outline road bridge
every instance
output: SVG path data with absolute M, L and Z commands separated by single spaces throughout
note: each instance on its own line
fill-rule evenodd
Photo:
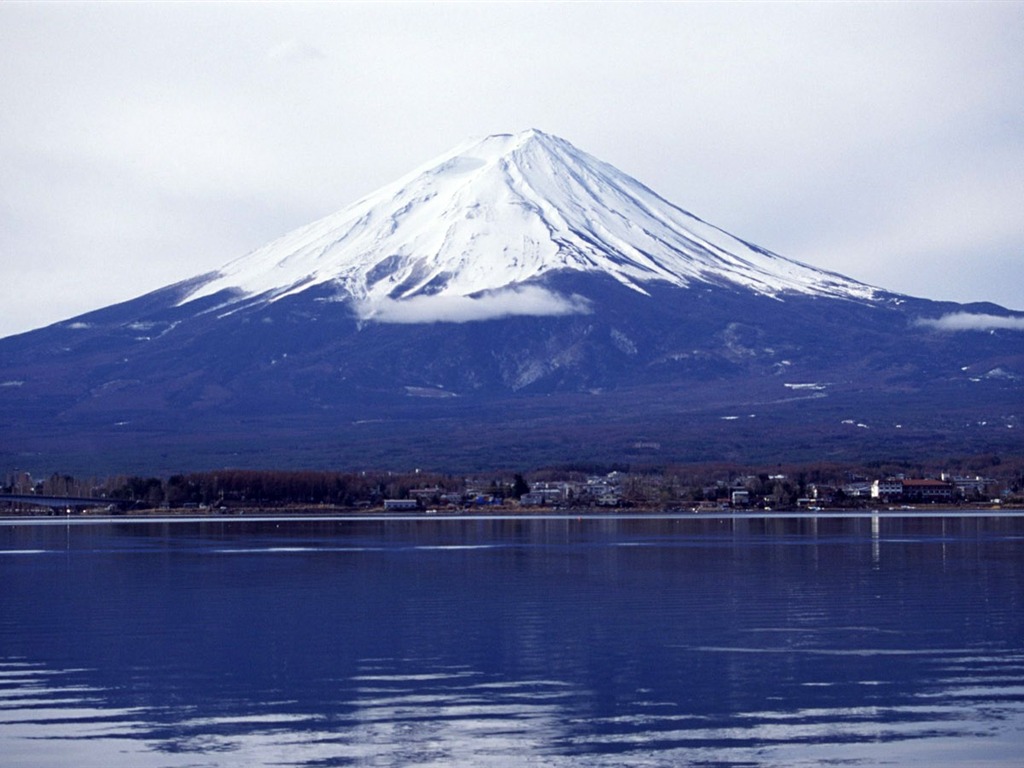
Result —
M 119 504 L 116 500 L 100 498 L 61 496 L 50 496 L 35 494 L 0 494 L 0 505 L 13 505 L 18 504 L 31 506 L 46 507 L 55 512 L 59 510 L 69 512 L 78 511 L 89 508 L 106 507 Z

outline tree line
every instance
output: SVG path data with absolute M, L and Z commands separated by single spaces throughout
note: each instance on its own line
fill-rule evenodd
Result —
M 777 464 L 769 471 L 728 464 L 637 466 L 568 465 L 534 470 L 526 474 L 502 470 L 469 478 L 433 472 L 418 472 L 225 469 L 176 474 L 164 478 L 120 475 L 100 479 L 75 477 L 57 473 L 37 481 L 24 472 L 9 473 L 2 489 L 4 493 L 97 498 L 108 499 L 121 508 L 198 507 L 249 507 L 312 506 L 353 507 L 380 505 L 384 499 L 420 498 L 425 505 L 435 505 L 461 494 L 482 494 L 495 499 L 520 498 L 534 484 L 560 480 L 584 481 L 588 476 L 603 475 L 614 470 L 621 475 L 619 488 L 623 501 L 632 504 L 659 504 L 665 506 L 728 498 L 728 492 L 740 482 L 754 497 L 769 499 L 775 507 L 791 505 L 814 485 L 826 483 L 839 486 L 857 476 L 882 477 L 903 473 L 911 477 L 932 475 L 937 468 L 903 462 L 871 462 L 859 465 L 822 462 L 811 464 Z M 982 474 L 994 478 L 1017 498 L 1024 494 L 1024 457 L 987 454 L 943 460 L 939 467 L 957 472 Z
M 323 505 L 350 507 L 366 503 L 372 504 L 387 498 L 406 498 L 412 488 L 432 487 L 441 492 L 460 488 L 463 482 L 444 475 L 428 473 L 352 472 L 225 469 L 213 471 L 176 474 L 166 478 L 133 476 L 115 476 L 103 479 L 77 479 L 67 475 L 55 474 L 42 481 L 26 484 L 23 478 L 9 477 L 4 493 L 33 493 L 49 496 L 71 496 L 108 499 L 122 507 L 246 506 Z

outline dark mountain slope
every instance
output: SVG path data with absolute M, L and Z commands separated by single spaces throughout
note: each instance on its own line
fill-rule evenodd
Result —
M 1017 444 L 1024 363 L 1017 332 L 945 333 L 916 325 L 918 317 L 960 307 L 907 300 L 882 305 L 804 297 L 776 299 L 720 288 L 689 289 L 661 286 L 647 298 L 605 279 L 574 277 L 560 289 L 584 292 L 601 311 L 562 317 L 517 317 L 469 323 L 361 324 L 343 303 L 302 295 L 219 318 L 213 313 L 187 315 L 150 297 L 0 342 L 0 405 L 7 462 L 23 466 L 37 451 L 55 467 L 165 469 L 199 466 L 340 466 L 421 464 L 452 469 L 576 460 L 619 460 L 636 454 L 648 461 L 680 461 L 727 457 L 762 460 L 817 456 L 914 455 L 1013 449 Z

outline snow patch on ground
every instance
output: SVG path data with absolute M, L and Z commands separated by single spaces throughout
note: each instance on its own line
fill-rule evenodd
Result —
M 616 329 L 612 329 L 610 334 L 613 343 L 622 353 L 629 355 L 636 355 L 638 351 L 635 343 L 624 333 Z
M 818 391 L 825 390 L 829 385 L 826 383 L 784 383 L 784 386 L 793 390 L 800 391 Z
M 1003 380 L 1016 380 L 1021 378 L 1017 375 L 1000 367 L 996 367 L 985 374 L 985 378 Z
M 442 389 L 430 387 L 405 386 L 407 396 L 419 397 L 435 399 L 440 399 L 456 397 L 459 396 L 455 393 L 451 392 Z

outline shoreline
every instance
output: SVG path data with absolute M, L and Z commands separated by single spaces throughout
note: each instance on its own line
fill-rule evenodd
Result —
M 484 510 L 463 510 L 428 512 L 386 512 L 380 509 L 366 510 L 295 508 L 285 512 L 270 508 L 252 508 L 228 513 L 212 511 L 196 514 L 195 510 L 187 510 L 177 513 L 164 510 L 147 510 L 124 514 L 0 515 L 0 527 L 11 527 L 21 525 L 73 525 L 135 523 L 168 523 L 318 522 L 476 520 L 636 520 L 651 519 L 704 520 L 861 519 L 886 518 L 1004 518 L 1024 516 L 1024 506 L 1018 505 L 994 508 L 960 507 L 953 505 L 930 505 L 913 508 L 840 509 L 830 510 L 735 510 L 697 511 L 674 509 L 626 510 L 589 509 L 572 511 L 548 509 L 492 508 Z

